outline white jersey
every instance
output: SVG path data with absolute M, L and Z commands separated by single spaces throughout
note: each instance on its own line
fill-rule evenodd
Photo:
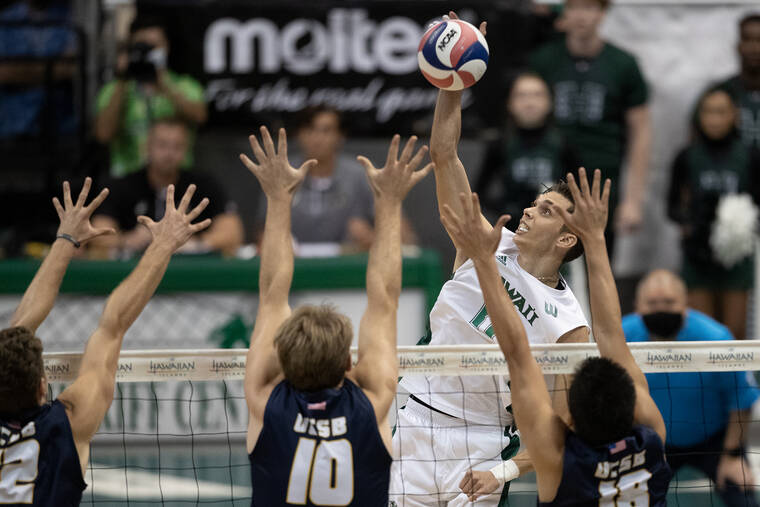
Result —
M 521 267 L 517 262 L 518 250 L 513 240 L 514 233 L 504 228 L 496 256 L 498 269 L 508 294 L 522 319 L 529 341 L 534 344 L 555 343 L 562 335 L 579 327 L 589 327 L 578 301 L 562 278 L 561 289 L 552 288 L 541 282 Z M 427 404 L 450 415 L 478 424 L 506 426 L 512 424 L 513 419 L 506 409 L 512 402 L 504 377 L 498 376 L 416 376 L 403 376 L 401 386 Z M 483 296 L 472 260 L 467 260 L 443 287 L 430 315 L 431 337 L 430 345 L 450 345 L 496 343 L 491 322 L 487 314 Z M 552 389 L 551 377 L 547 379 L 548 388 Z

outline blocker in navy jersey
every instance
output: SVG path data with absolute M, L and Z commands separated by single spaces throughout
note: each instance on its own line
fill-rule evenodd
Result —
M 374 409 L 366 396 L 358 386 L 346 378 L 340 388 L 307 393 L 296 390 L 287 380 L 280 382 L 273 390 L 268 400 L 263 420 L 263 427 L 256 444 L 250 455 L 253 493 L 252 505 L 258 507 L 282 505 L 387 507 L 391 457 L 381 438 Z
M 81 467 L 68 418 L 63 404 L 57 400 L 19 416 L 12 417 L 0 415 L 0 505 L 23 506 L 47 506 L 66 507 L 79 505 L 86 485 L 82 476 Z
M 567 433 L 565 445 L 562 479 L 554 500 L 550 502 L 539 502 L 539 507 L 591 507 L 625 505 L 664 507 L 666 503 L 666 495 L 671 475 L 671 471 L 664 457 L 664 446 L 662 441 L 652 428 L 644 426 L 635 426 L 631 435 L 621 440 L 602 447 L 591 447 L 572 432 Z

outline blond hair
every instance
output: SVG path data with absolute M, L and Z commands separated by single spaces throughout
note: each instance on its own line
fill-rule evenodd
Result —
M 306 305 L 297 308 L 278 330 L 274 340 L 280 362 L 285 376 L 296 389 L 306 391 L 315 391 L 337 386 L 344 378 L 353 335 L 351 322 L 346 316 L 339 313 L 332 307 L 327 305 L 315 306 Z

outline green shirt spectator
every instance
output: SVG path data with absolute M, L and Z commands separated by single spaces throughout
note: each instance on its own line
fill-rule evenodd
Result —
M 150 126 L 155 120 L 179 115 L 177 108 L 167 96 L 162 94 L 148 95 L 141 91 L 140 87 L 135 80 L 124 82 L 124 95 L 120 128 L 109 144 L 111 160 L 111 175 L 122 176 L 141 169 L 146 162 L 146 143 Z M 192 101 L 203 101 L 203 89 L 199 82 L 186 75 L 179 75 L 171 71 L 167 71 L 169 86 Z M 97 109 L 98 113 L 104 110 L 112 99 L 115 91 L 119 84 L 117 79 L 106 84 L 100 91 L 97 98 Z M 193 166 L 192 144 L 195 136 L 191 136 L 190 144 L 181 167 L 186 168 Z
M 581 58 L 571 55 L 564 41 L 556 41 L 541 48 L 532 56 L 531 65 L 553 88 L 555 121 L 573 146 L 580 152 L 584 164 L 591 168 L 599 168 L 605 171 L 604 177 L 610 177 L 617 182 L 625 153 L 626 135 L 625 113 L 628 109 L 645 104 L 647 100 L 647 88 L 636 61 L 631 55 L 607 42 L 595 58 Z
M 174 116 L 191 126 L 189 141 L 182 166 L 186 168 L 192 166 L 193 129 L 206 121 L 207 113 L 203 89 L 199 82 L 189 76 L 177 74 L 166 67 L 169 45 L 166 34 L 160 22 L 156 19 L 138 17 L 130 28 L 130 38 L 127 50 L 120 53 L 117 60 L 117 79 L 105 85 L 98 94 L 95 127 L 95 137 L 102 143 L 109 145 L 111 153 L 111 176 L 122 176 L 138 170 L 146 164 L 146 141 L 152 122 Z
M 545 79 L 552 88 L 554 99 L 555 123 L 578 152 L 585 167 L 592 169 L 601 168 L 603 177 L 613 178 L 613 184 L 607 240 L 611 252 L 615 231 L 630 231 L 641 226 L 651 144 L 651 129 L 647 99 L 647 87 L 634 57 L 602 39 L 598 31 L 607 10 L 610 0 L 565 0 L 562 14 L 556 25 L 566 33 L 563 39 L 549 43 L 538 49 L 530 58 L 531 67 Z M 623 198 L 618 199 L 618 190 L 623 179 L 627 181 Z M 630 176 L 624 179 L 620 173 L 624 164 Z

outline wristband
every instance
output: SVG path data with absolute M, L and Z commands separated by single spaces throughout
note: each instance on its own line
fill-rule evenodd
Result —
M 490 471 L 501 485 L 511 481 L 519 477 L 520 473 L 517 464 L 511 459 L 503 462 L 490 469 Z
M 81 247 L 81 243 L 79 242 L 74 238 L 70 235 L 65 233 L 59 233 L 56 235 L 56 239 L 64 239 L 70 242 L 77 248 Z

